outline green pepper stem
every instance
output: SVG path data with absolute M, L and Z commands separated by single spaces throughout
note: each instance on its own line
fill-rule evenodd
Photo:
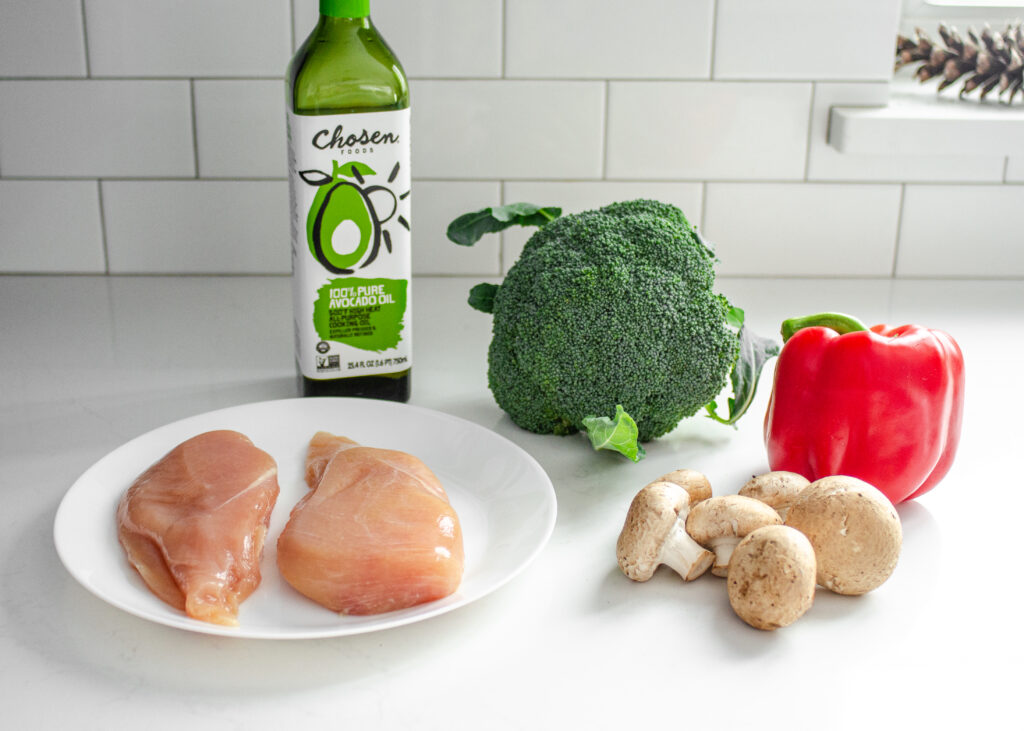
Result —
M 824 312 L 785 320 L 782 324 L 781 331 L 784 342 L 789 340 L 798 330 L 810 327 L 827 327 L 840 334 L 868 330 L 867 326 L 857 318 L 842 313 Z

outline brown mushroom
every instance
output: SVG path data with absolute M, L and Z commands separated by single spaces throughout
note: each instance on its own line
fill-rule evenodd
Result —
M 715 576 L 726 577 L 732 551 L 743 537 L 760 527 L 781 524 L 782 520 L 771 507 L 755 499 L 738 495 L 728 495 L 709 498 L 693 507 L 686 523 L 686 530 L 696 542 L 715 552 L 715 560 L 711 571 Z
M 734 550 L 728 569 L 728 595 L 731 606 L 741 619 L 756 629 L 773 630 L 791 624 L 804 614 L 813 604 L 816 579 L 816 565 L 814 551 L 808 539 L 797 530 L 783 525 L 770 525 L 755 530 L 742 539 Z
M 809 485 L 810 481 L 802 475 L 793 472 L 783 471 L 774 471 L 755 476 L 741 487 L 738 494 L 756 499 L 769 505 L 785 520 L 789 507 L 803 489 Z
M 801 531 L 810 541 L 816 554 L 818 583 L 839 594 L 858 595 L 875 589 L 887 580 L 895 568 L 901 548 L 902 532 L 899 517 L 889 500 L 873 486 L 859 479 L 847 476 L 830 476 L 818 480 L 805 489 L 789 511 L 785 524 Z
M 706 476 L 696 470 L 686 469 L 677 469 L 660 477 L 653 482 L 670 482 L 686 489 L 690 496 L 690 502 L 691 506 L 712 496 L 712 488 Z
M 619 566 L 625 575 L 635 581 L 648 581 L 660 564 L 668 565 L 688 582 L 705 573 L 713 561 L 713 555 L 697 543 L 686 533 L 685 523 L 692 505 L 710 495 L 710 486 L 705 476 L 692 470 L 678 470 L 646 486 L 633 498 L 624 525 L 617 541 L 616 552 Z

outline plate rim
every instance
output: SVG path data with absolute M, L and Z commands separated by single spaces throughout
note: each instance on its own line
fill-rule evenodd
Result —
M 532 455 L 510 439 L 474 421 L 452 414 L 416 404 L 364 398 L 323 396 L 274 399 L 232 405 L 175 419 L 140 433 L 107 452 L 79 474 L 62 496 L 53 519 L 52 536 L 58 557 L 64 568 L 78 584 L 105 603 L 134 616 L 153 623 L 199 634 L 209 634 L 237 639 L 276 640 L 314 639 L 365 634 L 420 622 L 450 612 L 477 601 L 499 590 L 531 566 L 550 541 L 557 521 L 558 501 L 550 476 Z M 303 629 L 271 631 L 266 629 L 246 630 L 243 626 L 229 627 L 201 621 L 185 616 L 163 616 L 140 610 L 129 602 L 103 592 L 81 573 L 81 567 L 66 553 L 71 548 L 61 536 L 75 523 L 69 516 L 70 505 L 92 473 L 101 470 L 105 463 L 131 451 L 131 447 L 161 431 L 181 428 L 188 422 L 223 418 L 225 414 L 246 409 L 272 409 L 276 406 L 295 406 L 318 402 L 328 402 L 335 405 L 356 402 L 362 407 L 418 411 L 427 418 L 453 421 L 472 431 L 480 431 L 497 440 L 542 479 L 539 485 L 539 505 L 546 520 L 534 545 L 520 557 L 514 567 L 481 591 L 469 597 L 453 600 L 454 594 L 436 601 L 397 611 L 371 616 L 382 618 L 372 623 Z

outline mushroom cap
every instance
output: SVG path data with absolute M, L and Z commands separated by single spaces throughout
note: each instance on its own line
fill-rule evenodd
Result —
M 777 511 L 787 510 L 796 498 L 811 482 L 805 477 L 797 473 L 785 471 L 774 471 L 755 476 L 740 489 L 738 494 L 756 499 L 769 505 Z
M 653 482 L 669 482 L 684 488 L 690 495 L 690 506 L 711 497 L 712 489 L 709 481 L 705 475 L 697 471 L 689 469 L 678 469 L 660 477 Z
M 765 525 L 779 524 L 783 522 L 774 509 L 764 503 L 749 497 L 737 495 L 726 495 L 709 498 L 695 505 L 687 518 L 686 529 L 693 539 L 703 545 L 708 546 L 719 539 L 729 537 L 740 538 Z
M 810 541 L 816 553 L 818 583 L 836 593 L 847 595 L 859 595 L 875 589 L 888 579 L 897 564 L 902 542 L 902 531 L 899 518 L 891 502 L 875 487 L 859 479 L 847 476 L 830 476 L 818 480 L 805 489 L 789 510 L 785 524 L 801 531 Z
M 783 525 L 772 525 L 759 528 L 743 538 L 734 550 L 729 566 L 727 587 L 730 604 L 741 619 L 756 629 L 773 630 L 791 624 L 804 614 L 813 604 L 816 579 L 816 564 L 814 550 L 809 540 L 799 531 Z
M 642 488 L 632 500 L 624 525 L 617 541 L 616 552 L 619 565 L 624 574 L 635 581 L 649 580 L 659 565 L 659 556 L 663 543 L 678 520 L 681 512 L 685 514 L 690 505 L 690 492 L 674 482 L 655 481 Z

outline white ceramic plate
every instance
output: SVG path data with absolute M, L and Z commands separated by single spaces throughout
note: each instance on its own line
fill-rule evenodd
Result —
M 550 479 L 533 458 L 512 442 L 472 422 L 424 408 L 390 402 L 361 399 L 306 398 L 255 403 L 202 414 L 158 428 L 119 447 L 87 470 L 67 492 L 56 514 L 54 533 L 58 555 L 73 577 L 102 600 L 142 618 L 191 631 L 238 637 L 279 639 L 323 637 L 363 633 L 415 622 L 456 609 L 493 592 L 525 568 L 545 546 L 555 524 L 556 502 Z M 276 568 L 276 542 L 292 507 L 308 489 L 303 482 L 304 455 L 310 438 L 319 429 L 346 436 L 363 444 L 405 451 L 422 459 L 439 477 L 462 524 L 466 561 L 463 581 L 455 594 L 435 602 L 384 614 L 362 617 L 340 616 L 300 595 L 282 580 Z M 240 608 L 239 627 L 231 628 L 193 620 L 153 596 L 127 561 L 117 539 L 115 512 L 120 497 L 141 472 L 187 438 L 213 429 L 233 429 L 243 433 L 278 461 L 280 493 L 271 521 L 262 565 L 263 583 Z

